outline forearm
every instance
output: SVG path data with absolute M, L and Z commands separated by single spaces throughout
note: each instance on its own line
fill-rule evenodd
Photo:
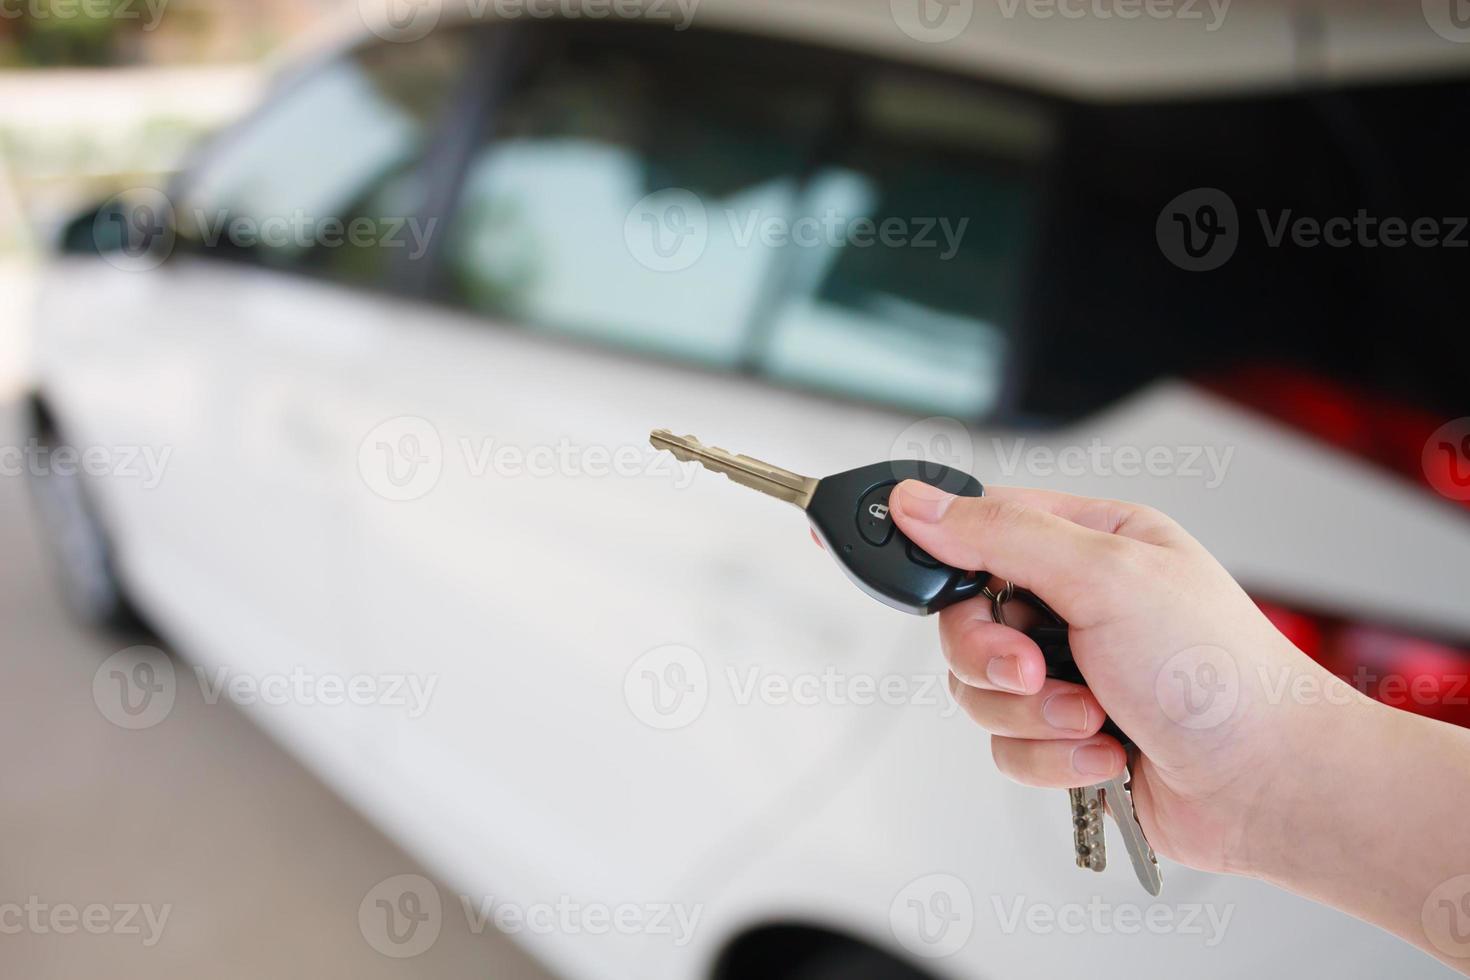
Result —
M 1352 692 L 1352 696 L 1295 707 L 1281 748 L 1288 754 L 1253 817 L 1244 871 L 1379 925 L 1470 976 L 1470 731 L 1376 704 Z

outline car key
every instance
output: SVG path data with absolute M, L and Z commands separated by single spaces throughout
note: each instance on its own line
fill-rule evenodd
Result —
M 805 511 L 822 544 L 860 588 L 883 603 L 912 614 L 926 615 L 980 594 L 991 599 L 993 619 L 1005 624 L 1005 604 L 1018 598 L 1037 610 L 1042 621 L 1024 632 L 1038 643 L 1047 661 L 1048 676 L 1085 685 L 1071 653 L 1066 623 L 1033 594 L 1006 584 L 998 593 L 973 572 L 947 566 L 921 550 L 897 529 L 888 509 L 889 493 L 902 480 L 916 479 L 964 496 L 983 496 L 983 486 L 974 477 L 942 465 L 915 460 L 885 461 L 816 480 L 749 457 L 705 445 L 693 436 L 677 436 L 665 428 L 651 432 L 650 444 L 686 462 L 695 462 L 738 483 L 790 503 Z M 1101 814 L 1112 812 L 1140 883 L 1154 896 L 1161 892 L 1161 873 L 1133 809 L 1127 774 L 1101 784 L 1068 790 L 1074 829 L 1074 852 L 1078 866 L 1101 872 L 1107 864 Z M 1130 748 L 1131 743 L 1110 719 L 1103 727 Z
M 708 447 L 692 436 L 677 436 L 663 429 L 652 432 L 650 443 L 684 461 L 694 461 L 739 483 L 802 508 L 826 549 L 861 589 L 888 605 L 913 614 L 929 614 L 983 592 L 981 576 L 945 565 L 921 550 L 898 531 L 888 512 L 889 493 L 901 481 L 915 478 L 967 496 L 982 496 L 984 487 L 975 478 L 943 466 L 919 461 L 881 462 L 817 480 L 715 447 Z

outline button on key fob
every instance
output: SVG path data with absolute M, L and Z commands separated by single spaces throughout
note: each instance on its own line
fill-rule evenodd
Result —
M 941 465 L 912 460 L 876 463 L 820 479 L 805 510 L 815 532 L 855 584 L 878 600 L 911 614 L 928 614 L 980 593 L 983 577 L 941 563 L 914 544 L 896 527 L 888 506 L 889 495 L 898 483 L 912 478 L 964 496 L 983 496 L 983 485 L 971 475 Z

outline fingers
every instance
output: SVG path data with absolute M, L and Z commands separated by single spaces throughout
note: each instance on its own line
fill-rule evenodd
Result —
M 940 616 L 941 645 L 952 672 L 965 684 L 973 687 L 1017 694 L 1033 694 L 1041 689 L 1046 676 L 1046 666 L 1043 654 L 1035 642 L 1017 630 L 994 623 L 989 618 L 989 602 L 983 599 L 964 602 L 944 611 Z
M 1036 592 L 1074 626 L 1093 626 L 1105 612 L 1097 599 L 1098 585 L 1126 563 L 1126 551 L 1150 546 L 1075 522 L 1053 510 L 1079 514 L 1105 526 L 1112 518 L 1082 499 L 1014 491 L 978 498 L 955 496 L 913 480 L 899 484 L 889 499 L 892 511 L 902 531 L 924 550 L 945 563 L 970 570 L 986 571 Z
M 998 769 L 1007 777 L 1022 784 L 1041 787 L 1067 788 L 1092 785 L 1122 774 L 1126 764 L 1126 754 L 1119 742 L 1110 736 L 1097 735 L 1081 740 L 1030 740 L 996 735 L 992 737 L 992 754 Z
M 1097 734 L 1106 714 L 1091 693 L 1084 687 L 1057 680 L 1047 680 L 1035 696 L 1022 696 L 965 685 L 951 673 L 950 689 L 955 701 L 975 722 L 995 735 L 1018 739 L 1081 739 Z

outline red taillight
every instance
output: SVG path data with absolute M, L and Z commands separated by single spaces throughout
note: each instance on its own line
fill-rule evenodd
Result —
M 1284 635 L 1312 658 L 1353 687 L 1384 704 L 1470 728 L 1470 646 L 1413 635 L 1375 625 L 1294 610 L 1278 604 L 1257 600 L 1258 606 Z
M 1198 380 L 1211 391 L 1257 410 L 1321 440 L 1406 477 L 1438 495 L 1435 474 L 1426 472 L 1425 442 L 1449 419 L 1318 376 L 1282 366 L 1256 365 Z M 1470 500 L 1452 500 L 1470 509 Z M 1443 466 L 1456 464 L 1445 455 Z

